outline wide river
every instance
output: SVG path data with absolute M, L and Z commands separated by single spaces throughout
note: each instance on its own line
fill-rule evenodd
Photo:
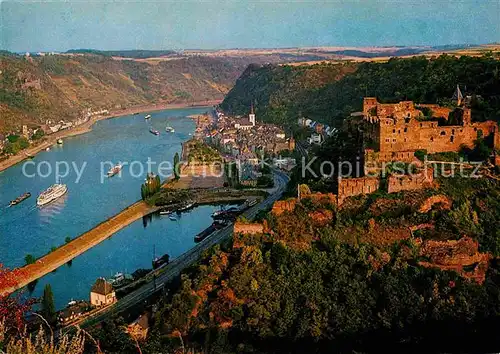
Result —
M 38 154 L 27 166 L 23 162 L 0 173 L 0 263 L 9 268 L 25 265 L 24 257 L 28 254 L 38 257 L 48 252 L 51 248 L 63 244 L 67 237 L 73 238 L 85 232 L 140 199 L 140 186 L 146 177 L 148 157 L 157 164 L 163 161 L 172 162 L 175 153 L 181 151 L 181 143 L 189 139 L 195 128 L 195 122 L 186 116 L 206 112 L 209 108 L 189 108 L 152 112 L 150 123 L 144 119 L 144 114 L 121 117 L 97 122 L 91 132 L 64 140 L 64 144 Z M 117 272 L 132 272 L 139 268 L 150 268 L 154 249 L 157 256 L 168 253 L 172 258 L 182 254 L 194 245 L 193 236 L 211 223 L 210 215 L 216 207 L 202 206 L 183 214 L 177 222 L 164 217 L 154 217 L 149 223 L 139 220 L 118 232 L 110 238 L 73 260 L 72 265 L 66 265 L 40 279 L 31 296 L 41 296 L 45 284 L 51 283 L 57 308 L 62 308 L 72 299 L 88 299 L 91 286 L 99 276 L 110 277 Z M 68 193 L 56 201 L 43 207 L 36 207 L 36 196 L 55 182 L 55 168 L 59 161 L 61 175 L 65 174 L 64 161 L 71 167 L 68 173 L 62 180 L 68 187 Z M 127 162 L 133 166 L 124 166 L 121 176 L 103 178 L 110 166 L 101 167 L 105 161 L 116 162 Z M 32 196 L 19 205 L 8 207 L 9 201 L 26 192 L 31 192 Z M 148 132 L 151 126 L 160 131 L 160 135 L 156 136 Z M 175 128 L 175 133 L 166 133 L 164 128 L 168 125 Z M 152 165 L 152 171 L 157 172 L 157 165 Z M 142 164 L 145 172 L 140 174 Z

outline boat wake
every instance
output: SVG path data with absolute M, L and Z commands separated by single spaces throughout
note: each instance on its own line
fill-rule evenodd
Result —
M 26 217 L 26 215 L 27 215 L 37 210 L 37 206 L 36 205 L 32 205 L 26 208 L 17 208 L 17 210 L 21 211 L 21 212 L 17 214 L 20 214 L 8 219 L 6 222 L 0 223 L 0 227 L 9 223 L 15 222 Z M 10 205 L 3 206 L 4 212 L 7 212 L 7 210 L 11 209 Z

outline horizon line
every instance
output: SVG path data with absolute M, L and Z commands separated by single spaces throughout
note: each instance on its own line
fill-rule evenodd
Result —
M 429 48 L 435 48 L 451 46 L 478 47 L 492 45 L 500 45 L 500 42 L 491 42 L 487 43 L 458 43 L 438 44 L 434 45 L 430 44 L 407 44 L 379 45 L 331 45 L 301 46 L 269 47 L 245 47 L 215 48 L 208 49 L 196 48 L 174 49 L 147 49 L 141 48 L 123 49 L 108 49 L 86 48 L 72 48 L 65 50 L 34 50 L 12 51 L 4 48 L 0 48 L 0 51 L 3 51 L 16 54 L 33 53 L 46 53 L 51 52 L 63 54 L 72 51 L 81 51 L 88 50 L 104 52 L 115 51 L 150 51 L 154 52 L 165 51 L 171 51 L 175 53 L 178 53 L 186 51 L 192 51 L 209 52 L 222 51 L 241 50 L 245 51 L 256 50 L 278 50 L 305 49 L 330 48 L 358 48 L 362 49 L 367 48 Z

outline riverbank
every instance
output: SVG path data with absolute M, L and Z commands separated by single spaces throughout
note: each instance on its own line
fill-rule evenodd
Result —
M 65 264 L 111 236 L 118 231 L 137 220 L 158 210 L 159 208 L 153 207 L 142 201 L 139 201 L 128 207 L 119 213 L 105 221 L 83 234 L 46 255 L 40 258 L 34 263 L 14 270 L 16 277 L 16 285 L 10 284 L 0 289 L 0 295 L 9 294 L 21 288 L 51 272 L 61 266 Z M 7 283 L 0 281 L 0 285 Z
M 101 120 L 116 118 L 124 116 L 132 115 L 136 113 L 151 112 L 169 109 L 176 109 L 211 106 L 220 103 L 219 99 L 218 101 L 205 101 L 180 104 L 156 104 L 137 106 L 117 111 L 112 111 L 109 115 L 93 117 L 88 121 L 74 128 L 61 131 L 45 136 L 43 141 L 36 145 L 21 151 L 17 154 L 6 159 L 7 160 L 0 161 L 0 172 L 21 162 L 56 144 L 58 140 L 73 136 L 84 134 L 92 130 L 92 126 L 97 122 Z

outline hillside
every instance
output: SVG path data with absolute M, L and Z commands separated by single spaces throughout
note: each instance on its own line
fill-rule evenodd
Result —
M 466 95 L 476 95 L 477 99 L 473 100 L 473 120 L 500 119 L 500 61 L 490 56 L 475 57 L 463 56 L 459 58 L 447 55 L 443 55 L 437 58 L 429 59 L 425 57 L 401 58 L 393 58 L 386 62 L 373 62 L 305 65 L 301 66 L 255 65 L 249 66 L 238 80 L 221 105 L 224 110 L 236 114 L 246 114 L 252 101 L 255 102 L 257 117 L 265 121 L 281 123 L 295 121 L 300 115 L 326 123 L 334 124 L 353 111 L 360 110 L 363 96 L 376 96 L 381 102 L 394 102 L 402 100 L 412 100 L 417 102 L 449 104 L 455 87 L 458 83 Z
M 338 210 L 329 198 L 306 197 L 279 202 L 295 206 L 280 212 L 275 207 L 268 215 L 262 214 L 260 233 L 236 233 L 231 243 L 205 253 L 198 265 L 191 267 L 156 304 L 147 339 L 140 344 L 143 353 L 176 352 L 185 347 L 191 352 L 218 353 L 247 353 L 394 352 L 427 352 L 490 351 L 499 344 L 494 332 L 498 324 L 500 279 L 497 260 L 499 231 L 494 225 L 500 214 L 499 203 L 500 183 L 491 179 L 441 178 L 439 188 L 393 194 L 381 193 L 352 199 Z M 133 353 L 136 348 L 133 340 L 121 334 L 119 318 L 116 323 L 109 321 L 92 333 L 100 342 L 103 350 Z M 256 230 L 243 222 L 235 226 L 235 230 Z
M 115 60 L 109 56 L 86 54 L 37 56 L 28 58 L 22 56 L 3 54 L 0 58 L 0 132 L 19 128 L 22 123 L 34 126 L 44 124 L 46 120 L 57 121 L 61 119 L 69 120 L 78 117 L 85 108 L 99 109 L 104 108 L 112 110 L 151 103 L 187 103 L 199 101 L 222 99 L 250 62 L 264 60 L 257 58 L 233 58 L 187 57 L 151 63 L 132 60 Z

